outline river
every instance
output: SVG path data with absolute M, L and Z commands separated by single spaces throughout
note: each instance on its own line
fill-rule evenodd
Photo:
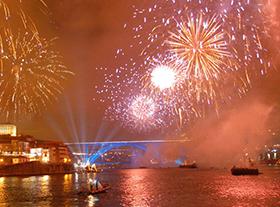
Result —
M 128 169 L 107 171 L 97 174 L 99 180 L 110 184 L 112 188 L 106 193 L 95 196 L 79 195 L 78 192 L 86 188 L 87 179 L 94 175 L 88 174 L 74 174 L 21 177 L 0 177 L 0 207 L 23 207 L 28 206 L 45 207 L 50 206 L 55 207 L 66 206 L 113 207 L 117 206 L 142 207 L 150 206 L 155 207 L 198 206 L 225 207 L 229 206 L 238 207 L 268 206 L 275 207 L 280 206 L 280 169 L 267 169 L 263 170 L 264 173 L 258 176 L 232 176 L 228 170 L 202 169 L 188 169 L 171 168 L 167 169 Z

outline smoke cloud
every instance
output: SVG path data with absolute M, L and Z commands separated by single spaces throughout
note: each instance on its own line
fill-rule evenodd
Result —
M 228 167 L 234 164 L 243 164 L 239 162 L 244 158 L 245 153 L 248 153 L 251 158 L 255 158 L 258 149 L 264 145 L 268 141 L 269 137 L 267 133 L 267 121 L 271 112 L 273 107 L 262 103 L 258 101 L 254 101 L 240 107 L 240 108 L 229 111 L 224 117 L 219 120 L 211 120 L 209 119 L 199 124 L 192 129 L 191 136 L 193 140 L 191 152 L 190 154 L 192 159 L 196 160 L 201 164 L 205 166 L 222 167 Z

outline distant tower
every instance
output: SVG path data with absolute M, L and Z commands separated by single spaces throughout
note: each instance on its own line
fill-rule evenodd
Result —
M 17 130 L 16 125 L 15 125 L 8 123 L 6 124 L 0 124 L 0 135 L 6 135 L 17 136 Z

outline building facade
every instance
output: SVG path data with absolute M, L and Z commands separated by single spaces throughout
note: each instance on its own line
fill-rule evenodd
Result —
M 39 161 L 43 163 L 72 163 L 72 155 L 68 147 L 63 144 L 63 142 L 49 141 L 42 140 L 38 140 L 30 136 L 18 136 L 4 135 L 0 135 L 0 165 L 8 165 L 22 163 L 26 162 Z
M 11 124 L 7 123 L 9 124 L 0 124 L 0 135 L 4 135 L 17 136 L 17 129 L 15 125 Z

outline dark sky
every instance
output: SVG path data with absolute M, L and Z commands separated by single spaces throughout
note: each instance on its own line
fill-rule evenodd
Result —
M 64 92 L 54 104 L 45 110 L 42 115 L 37 115 L 32 119 L 18 123 L 19 127 L 19 132 L 36 136 L 37 138 L 50 139 L 61 139 L 66 141 L 75 140 L 100 140 L 104 138 L 108 139 L 122 137 L 133 137 L 133 135 L 121 129 L 116 125 L 112 125 L 103 120 L 104 110 L 105 106 L 97 103 L 92 99 L 97 95 L 94 86 L 103 82 L 103 74 L 95 69 L 104 66 L 115 68 L 114 56 L 117 48 L 123 47 L 127 42 L 127 35 L 130 34 L 124 32 L 123 25 L 131 19 L 132 7 L 132 0 L 45 0 L 48 6 L 50 16 L 40 14 L 40 12 L 34 12 L 38 16 L 37 21 L 42 35 L 60 37 L 57 41 L 58 48 L 64 56 L 66 65 L 76 74 L 66 83 Z M 246 97 L 232 104 L 229 109 L 222 114 L 222 118 L 232 114 L 232 110 L 238 110 L 240 105 L 243 111 L 244 106 L 251 107 L 256 103 L 260 103 L 269 107 L 273 106 L 273 115 L 271 115 L 270 120 L 277 120 L 272 122 L 273 127 L 278 128 L 279 126 L 273 122 L 279 123 L 278 114 L 279 116 L 280 81 L 279 74 L 276 69 L 266 77 L 253 85 L 253 88 Z M 141 3 L 141 1 L 133 1 L 133 4 Z M 194 125 L 199 125 L 199 119 Z

